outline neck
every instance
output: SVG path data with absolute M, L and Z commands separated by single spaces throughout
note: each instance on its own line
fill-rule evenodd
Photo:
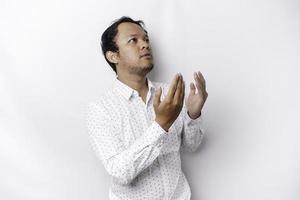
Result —
M 147 94 L 148 90 L 147 78 L 146 76 L 142 76 L 129 74 L 118 74 L 117 77 L 118 80 L 127 85 L 138 92 L 140 96 L 144 96 L 144 94 Z

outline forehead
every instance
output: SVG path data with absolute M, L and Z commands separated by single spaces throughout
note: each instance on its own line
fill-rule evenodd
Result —
M 121 23 L 118 27 L 118 32 L 117 37 L 122 38 L 130 37 L 130 36 L 134 35 L 143 36 L 147 35 L 143 28 L 136 24 L 128 22 L 123 22 L 125 23 Z

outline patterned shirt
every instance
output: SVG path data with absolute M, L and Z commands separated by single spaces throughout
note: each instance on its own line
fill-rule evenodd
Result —
M 110 200 L 189 200 L 191 197 L 191 190 L 186 178 L 181 168 L 180 147 L 190 152 L 194 152 L 200 144 L 203 137 L 202 120 L 202 116 L 193 120 L 188 116 L 185 102 L 180 114 L 167 132 L 155 121 L 155 114 L 153 104 L 155 90 L 162 87 L 162 99 L 168 93 L 169 84 L 155 82 L 151 82 L 147 77 L 148 91 L 145 103 L 136 91 L 120 81 L 116 78 L 114 88 L 103 93 L 99 99 L 95 101 L 89 102 L 87 109 L 87 128 L 92 146 L 104 167 L 111 177 L 111 183 L 108 196 Z

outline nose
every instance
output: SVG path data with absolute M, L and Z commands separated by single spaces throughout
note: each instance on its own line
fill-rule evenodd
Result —
M 150 49 L 150 45 L 149 42 L 148 42 L 144 40 L 142 40 L 141 43 L 141 47 L 142 49 L 147 48 L 145 49 Z

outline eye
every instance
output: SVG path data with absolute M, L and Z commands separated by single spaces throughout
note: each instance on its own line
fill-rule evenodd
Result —
M 132 38 L 127 42 L 130 43 L 134 42 L 134 43 L 138 40 L 136 38 Z

